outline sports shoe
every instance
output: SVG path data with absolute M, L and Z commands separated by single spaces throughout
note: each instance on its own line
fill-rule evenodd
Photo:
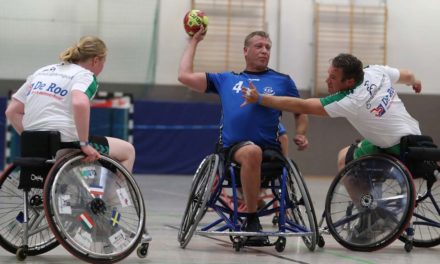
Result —
M 381 208 L 377 208 L 369 212 L 365 212 L 360 216 L 359 221 L 352 229 L 349 237 L 349 241 L 359 244 L 369 244 L 382 235 L 394 230 L 396 228 L 392 221 L 389 220 L 388 214 L 385 209 Z
M 369 231 L 369 220 L 370 214 L 365 213 L 360 216 L 358 223 L 352 227 L 347 238 L 348 241 L 353 243 L 360 244 L 369 244 L 372 238 L 372 237 Z
M 256 247 L 260 246 L 264 246 L 268 244 L 269 244 L 269 240 L 267 236 L 250 236 L 246 238 L 245 242 L 245 246 L 256 246 Z M 248 217 L 246 225 L 244 229 L 244 231 L 249 232 L 260 232 L 262 231 L 262 227 L 259 221 L 259 217 Z

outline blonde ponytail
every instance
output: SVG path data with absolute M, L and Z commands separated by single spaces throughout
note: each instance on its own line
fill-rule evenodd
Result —
M 102 40 L 97 37 L 91 36 L 85 36 L 80 39 L 78 43 L 67 49 L 61 53 L 59 57 L 62 61 L 71 63 L 75 63 L 82 62 L 94 57 L 106 57 L 107 49 L 105 44 Z

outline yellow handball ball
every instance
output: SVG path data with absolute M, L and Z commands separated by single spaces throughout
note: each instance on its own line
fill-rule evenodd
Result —
M 187 34 L 192 37 L 193 35 L 199 31 L 202 25 L 203 25 L 204 29 L 205 29 L 204 33 L 206 33 L 208 24 L 208 18 L 203 11 L 194 9 L 186 13 L 183 20 L 184 28 Z

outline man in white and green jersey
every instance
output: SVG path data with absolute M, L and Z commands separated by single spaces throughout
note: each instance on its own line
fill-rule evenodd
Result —
M 340 171 L 347 162 L 365 155 L 384 151 L 393 154 L 399 154 L 400 150 L 399 144 L 401 137 L 408 135 L 421 135 L 418 122 L 409 115 L 393 86 L 396 83 L 411 85 L 416 93 L 421 92 L 421 82 L 408 70 L 392 68 L 387 66 L 374 65 L 364 68 L 361 61 L 351 54 L 340 54 L 333 59 L 328 71 L 328 76 L 326 81 L 330 95 L 324 98 L 313 98 L 305 99 L 277 96 L 259 95 L 251 83 L 251 89 L 242 89 L 245 100 L 242 106 L 257 102 L 261 105 L 286 111 L 334 117 L 345 117 L 357 130 L 364 138 L 359 144 L 350 146 L 341 150 L 338 155 L 338 167 Z

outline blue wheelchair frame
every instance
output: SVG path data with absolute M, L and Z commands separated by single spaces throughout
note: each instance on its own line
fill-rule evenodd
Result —
M 239 167 L 234 163 L 226 164 L 225 159 L 222 154 L 212 154 L 209 159 L 214 155 L 216 160 L 220 160 L 215 172 L 209 171 L 215 179 L 205 180 L 206 183 L 212 181 L 216 183 L 206 187 L 209 194 L 206 203 L 200 201 L 205 194 L 197 194 L 197 188 L 192 185 L 193 196 L 189 198 L 186 213 L 191 214 L 195 219 L 189 221 L 184 214 L 178 238 L 183 249 L 187 244 L 194 230 L 196 234 L 205 235 L 229 236 L 236 251 L 245 246 L 247 237 L 256 236 L 279 237 L 275 242 L 268 241 L 261 246 L 274 246 L 279 253 L 284 250 L 287 236 L 302 236 L 309 250 L 314 250 L 318 234 L 316 220 L 312 203 L 303 179 L 293 161 L 285 159 L 280 153 L 282 160 L 266 161 L 262 162 L 262 188 L 270 189 L 273 196 L 264 206 L 256 212 L 259 217 L 267 216 L 273 214 L 279 215 L 272 223 L 278 225 L 278 231 L 247 232 L 243 230 L 245 219 L 248 213 L 239 211 L 237 188 L 241 187 L 236 171 Z M 198 224 L 204 215 L 208 208 L 217 214 L 215 220 L 196 230 Z M 222 191 L 229 187 L 232 191 L 232 207 L 222 196 Z M 305 217 L 299 210 L 301 205 L 306 207 Z M 300 201 L 295 201 L 294 195 L 300 196 Z M 287 210 L 291 210 L 291 218 L 287 217 Z M 288 193 L 296 188 L 298 193 Z M 191 204 L 197 201 L 195 207 L 191 209 Z M 306 242 L 306 236 L 311 236 L 310 241 Z M 193 183 L 199 181 L 194 177 Z M 197 171 L 196 177 L 201 177 Z M 197 206 L 204 206 L 207 208 L 201 208 Z

